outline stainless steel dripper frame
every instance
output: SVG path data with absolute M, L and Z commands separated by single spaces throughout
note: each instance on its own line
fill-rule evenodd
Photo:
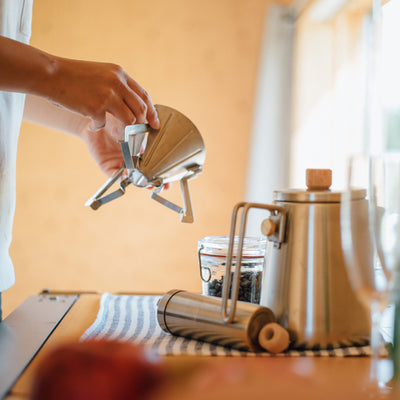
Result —
M 292 347 L 314 347 L 326 348 L 365 341 L 369 334 L 369 319 L 367 311 L 361 305 L 350 285 L 344 259 L 341 237 L 340 221 L 341 193 L 329 190 L 331 183 L 331 172 L 327 170 L 307 170 L 307 190 L 296 189 L 275 191 L 273 195 L 273 204 L 281 208 L 281 215 L 278 219 L 263 221 L 264 232 L 270 240 L 268 247 L 262 281 L 260 304 L 270 308 L 274 313 L 278 322 L 288 330 L 292 339 Z M 354 191 L 352 200 L 361 204 L 366 202 L 365 191 Z M 281 241 L 276 241 L 277 226 L 283 236 Z
M 205 145 L 199 130 L 188 118 L 178 111 L 163 105 L 155 105 L 160 122 L 160 128 L 156 130 L 145 124 L 130 125 L 125 128 L 125 140 L 120 143 L 124 160 L 124 166 L 107 180 L 103 186 L 84 204 L 96 210 L 101 206 L 123 195 L 127 186 L 131 183 L 138 187 L 155 187 L 151 194 L 151 198 L 180 214 L 182 222 L 194 222 L 193 213 L 189 189 L 188 180 L 193 178 L 201 172 L 205 157 Z M 165 184 L 178 180 L 180 181 L 183 203 L 183 207 L 174 204 L 159 195 Z M 126 168 L 128 176 L 120 181 L 118 189 L 106 195 L 106 193 L 123 175 Z
M 265 350 L 272 351 L 271 345 L 272 341 L 278 342 L 282 337 L 284 332 L 288 338 L 280 341 L 281 348 L 275 348 L 277 352 L 285 350 L 289 343 L 289 337 L 284 329 L 275 324 L 272 337 L 269 332 L 263 337 L 264 332 L 268 332 L 264 328 L 275 321 L 274 314 L 269 308 L 241 301 L 237 301 L 240 282 L 240 270 L 244 237 L 248 211 L 252 208 L 261 208 L 271 211 L 271 218 L 277 219 L 283 209 L 279 206 L 250 203 L 240 203 L 235 206 L 233 211 L 229 243 L 227 254 L 225 275 L 222 298 L 206 296 L 179 290 L 173 290 L 165 294 L 159 302 L 157 315 L 159 324 L 162 329 L 175 335 L 188 337 L 242 350 L 247 350 L 259 352 Z M 233 273 L 231 299 L 229 299 L 229 291 L 231 284 L 232 264 L 237 216 L 242 209 L 238 243 L 236 247 L 236 267 Z M 276 233 L 276 240 L 283 240 L 282 233 L 278 226 Z M 284 220 L 286 214 L 282 214 Z

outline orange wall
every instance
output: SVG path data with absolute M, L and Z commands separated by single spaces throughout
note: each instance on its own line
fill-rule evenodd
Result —
M 119 64 L 150 93 L 155 103 L 166 104 L 178 109 L 194 121 L 202 133 L 206 144 L 207 156 L 203 174 L 190 183 L 196 222 L 188 225 L 180 223 L 179 216 L 150 199 L 148 190 L 130 187 L 124 197 L 96 211 L 84 207 L 84 203 L 105 180 L 78 139 L 25 123 L 21 132 L 18 160 L 17 207 L 11 253 L 15 263 L 17 284 L 4 294 L 4 310 L 6 315 L 27 296 L 46 288 L 64 290 L 95 290 L 100 292 L 165 291 L 174 288 L 183 288 L 194 291 L 201 289 L 196 252 L 197 239 L 209 235 L 228 234 L 232 206 L 243 199 L 260 43 L 269 0 L 116 0 L 112 2 L 104 0 L 35 0 L 33 31 L 31 44 L 51 53 L 73 58 L 115 62 Z M 181 203 L 179 184 L 164 194 L 171 200 Z

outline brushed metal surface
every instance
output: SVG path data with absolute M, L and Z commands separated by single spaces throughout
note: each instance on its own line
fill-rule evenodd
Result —
M 159 129 L 148 128 L 148 133 L 146 146 L 144 151 L 139 160 L 137 169 L 145 176 L 147 181 L 151 183 L 161 179 L 165 183 L 180 179 L 183 172 L 184 176 L 188 171 L 192 170 L 194 166 L 202 167 L 205 160 L 205 147 L 204 142 L 200 133 L 196 126 L 183 114 L 173 108 L 161 105 L 156 105 L 157 111 L 161 125 Z
M 293 347 L 309 347 L 318 346 L 322 348 L 337 346 L 342 342 L 356 342 L 368 337 L 370 328 L 368 313 L 360 303 L 351 287 L 347 273 L 341 241 L 340 220 L 340 203 L 296 202 L 273 202 L 286 210 L 286 240 L 279 249 L 269 243 L 265 265 L 261 293 L 261 305 L 271 308 L 280 324 L 290 331 Z
M 341 191 L 323 190 L 315 190 L 293 189 L 286 190 L 278 190 L 273 192 L 273 198 L 274 202 L 301 202 L 306 203 L 310 202 L 323 203 L 338 203 L 341 201 L 342 193 Z M 351 194 L 351 200 L 359 200 L 365 198 L 366 194 L 366 189 L 359 189 L 357 190 L 353 190 Z
M 181 222 L 192 223 L 194 220 L 188 181 L 201 173 L 206 156 L 204 141 L 197 127 L 184 115 L 171 107 L 155 104 L 160 122 L 160 129 L 154 129 L 146 124 L 130 125 L 125 127 L 125 140 L 120 143 L 125 165 L 105 182 L 85 204 L 95 210 L 103 205 L 124 195 L 126 187 L 131 184 L 140 187 L 155 187 L 150 197 L 168 208 L 180 214 Z M 180 180 L 182 198 L 184 203 L 182 207 L 168 201 L 159 194 L 163 189 L 165 184 Z M 107 194 L 108 190 L 119 180 L 119 188 Z M 125 168 L 129 177 L 123 179 Z
M 275 321 L 272 311 L 267 308 L 237 300 L 235 317 L 232 323 L 225 323 L 221 318 L 221 298 L 212 297 L 180 290 L 171 290 L 162 297 L 158 304 L 157 316 L 159 324 L 162 329 L 175 335 L 187 337 L 241 350 L 264 351 L 258 342 L 258 334 L 262 327 L 271 322 Z

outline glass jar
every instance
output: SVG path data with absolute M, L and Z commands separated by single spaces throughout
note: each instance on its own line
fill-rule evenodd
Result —
M 198 241 L 198 249 L 200 272 L 200 276 L 202 280 L 202 294 L 209 296 L 222 297 L 222 290 L 224 279 L 226 263 L 226 259 L 229 243 L 229 236 L 211 236 L 203 238 Z M 256 304 L 260 303 L 260 293 L 264 260 L 267 243 L 267 239 L 263 237 L 258 238 L 254 237 L 245 237 L 243 242 L 242 259 L 240 269 L 240 280 L 238 298 L 239 301 L 244 301 Z M 238 242 L 237 235 L 234 240 L 234 247 L 231 271 L 231 284 L 236 265 L 236 257 Z M 231 296 L 231 289 L 228 294 Z

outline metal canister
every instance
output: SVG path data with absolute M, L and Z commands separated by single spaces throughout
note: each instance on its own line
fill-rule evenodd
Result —
M 236 301 L 236 308 L 233 321 L 228 324 L 221 319 L 221 298 L 211 297 L 180 290 L 171 290 L 159 300 L 157 314 L 158 322 L 162 329 L 174 335 L 183 336 L 245 351 L 261 352 L 265 350 L 260 346 L 258 338 L 260 330 L 269 323 L 275 321 L 274 314 L 270 309 L 241 301 Z

